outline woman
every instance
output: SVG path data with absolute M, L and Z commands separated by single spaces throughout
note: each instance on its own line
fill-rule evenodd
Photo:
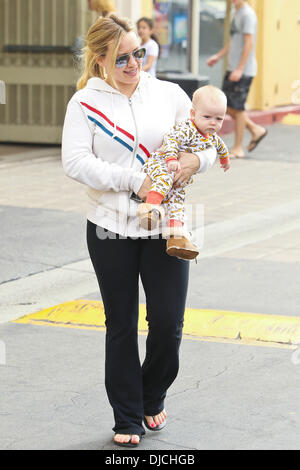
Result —
M 178 370 L 178 354 L 181 336 L 188 280 L 189 262 L 168 256 L 165 252 L 165 241 L 158 230 L 149 233 L 140 229 L 136 214 L 138 203 L 132 197 L 133 193 L 144 201 L 151 184 L 150 178 L 140 170 L 148 155 L 161 144 L 164 133 L 177 122 L 188 117 L 191 104 L 186 94 L 175 84 L 156 80 L 141 71 L 144 51 L 140 49 L 138 38 L 128 21 L 112 15 L 105 18 L 99 18 L 88 32 L 84 72 L 78 83 L 78 90 L 69 102 L 64 125 L 62 147 L 62 159 L 65 172 L 70 177 L 88 186 L 89 205 L 87 228 L 87 240 L 89 252 L 98 280 L 106 316 L 106 343 L 105 382 L 108 398 L 115 414 L 114 441 L 117 445 L 137 446 L 144 432 L 143 421 L 150 430 L 161 430 L 166 424 L 164 401 L 167 390 L 176 377 Z M 146 346 L 146 356 L 142 366 L 139 360 L 137 338 L 138 306 L 138 286 L 140 274 L 146 296 L 149 330 Z M 183 154 L 181 160 L 182 171 L 178 175 L 177 185 L 199 170 L 204 172 L 214 161 L 216 153 L 206 154 L 201 151 L 201 163 L 197 155 Z
M 156 70 L 157 60 L 159 56 L 159 52 L 160 48 L 157 40 L 153 33 L 153 23 L 152 19 L 145 17 L 139 19 L 137 23 L 138 33 L 141 39 L 141 43 L 142 47 L 146 49 L 146 52 L 143 64 L 143 70 L 149 72 L 154 78 L 156 75 Z

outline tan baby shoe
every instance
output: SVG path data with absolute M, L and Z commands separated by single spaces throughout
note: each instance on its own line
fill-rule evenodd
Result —
M 139 219 L 140 226 L 146 230 L 152 230 L 158 227 L 159 223 L 164 217 L 165 214 L 162 206 L 157 204 L 143 203 L 138 206 L 137 215 Z
M 182 227 L 167 227 L 164 232 L 164 236 L 168 237 L 166 247 L 166 251 L 168 255 L 177 257 L 178 258 L 186 260 L 193 260 L 199 255 L 199 251 L 196 245 L 195 245 L 187 238 L 186 233 Z

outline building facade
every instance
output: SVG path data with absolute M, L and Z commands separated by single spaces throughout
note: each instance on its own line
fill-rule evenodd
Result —
M 0 0 L 0 79 L 6 83 L 6 104 L 0 107 L 0 141 L 50 143 L 59 143 L 66 105 L 75 90 L 75 84 L 79 73 L 74 56 L 74 48 L 79 39 L 84 37 L 89 26 L 97 17 L 96 12 L 91 12 L 88 7 L 88 0 Z M 229 36 L 231 0 L 115 0 L 114 4 L 120 15 L 129 17 L 135 22 L 142 16 L 152 17 L 155 21 L 155 29 L 161 44 L 161 55 L 158 65 L 158 71 L 189 72 L 200 75 L 209 76 L 211 83 L 220 87 L 224 71 L 224 63 L 220 63 L 212 69 L 205 65 L 206 58 L 220 49 Z M 248 0 L 258 15 L 257 57 L 258 61 L 258 74 L 253 83 L 248 101 L 248 109 L 264 109 L 293 103 L 295 94 L 299 99 L 300 77 L 300 0 Z

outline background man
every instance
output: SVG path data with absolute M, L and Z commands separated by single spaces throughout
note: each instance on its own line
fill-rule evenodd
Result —
M 266 129 L 254 123 L 247 115 L 245 111 L 245 106 L 251 83 L 257 72 L 257 64 L 255 55 L 255 51 L 257 27 L 257 18 L 254 10 L 245 0 L 230 0 L 235 8 L 230 30 L 230 42 L 221 50 L 206 61 L 209 66 L 213 66 L 224 56 L 228 55 L 228 64 L 227 71 L 225 75 L 222 88 L 227 97 L 228 103 L 227 113 L 235 120 L 235 142 L 230 153 L 231 158 L 241 158 L 245 156 L 243 148 L 243 138 L 246 126 L 252 135 L 252 139 L 248 147 L 248 151 L 251 152 L 267 133 Z

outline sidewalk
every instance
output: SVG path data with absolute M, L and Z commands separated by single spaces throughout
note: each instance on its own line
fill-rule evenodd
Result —
M 265 126 L 271 125 L 275 123 L 279 123 L 287 116 L 293 115 L 298 117 L 297 121 L 299 122 L 300 109 L 300 105 L 291 105 L 287 106 L 284 106 L 272 108 L 265 110 L 255 111 L 249 111 L 248 114 L 251 120 L 260 125 Z M 227 115 L 225 119 L 224 123 L 222 127 L 222 134 L 226 134 L 234 132 L 234 120 Z
M 195 308 L 220 308 L 234 311 L 291 315 L 299 315 L 300 295 L 297 282 L 300 272 L 300 205 L 299 182 L 300 171 L 298 151 L 299 127 L 274 125 L 269 128 L 269 136 L 247 160 L 233 160 L 231 170 L 225 174 L 216 166 L 207 173 L 198 177 L 187 197 L 188 203 L 204 204 L 205 240 L 198 264 L 192 263 L 188 306 Z M 0 282 L 16 280 L 0 287 L 0 292 L 7 304 L 18 305 L 17 311 L 4 305 L 0 320 L 9 320 L 41 309 L 77 298 L 99 299 L 98 288 L 85 244 L 85 220 L 86 200 L 85 187 L 65 177 L 61 167 L 57 149 L 57 156 L 43 157 L 30 161 L 0 164 L 0 199 L 2 204 L 4 261 L 7 268 L 2 272 Z M 22 233 L 27 241 L 24 247 L 18 241 Z M 215 296 L 211 297 L 211 279 L 214 279 Z M 146 301 L 141 291 L 141 302 Z M 279 284 L 283 290 L 274 289 Z M 42 228 L 41 237 L 37 234 Z
M 115 449 L 111 442 L 112 413 L 104 390 L 104 333 L 100 328 L 88 329 L 11 323 L 22 316 L 75 299 L 100 300 L 98 288 L 85 245 L 85 187 L 64 176 L 59 159 L 59 149 L 32 149 L 21 152 L 22 158 L 0 155 L 0 211 L 2 218 L 2 241 L 0 292 L 1 303 L 0 324 L 0 341 L 6 345 L 6 365 L 2 363 L 0 444 L 0 449 Z M 192 262 L 187 308 L 208 309 L 300 317 L 299 277 L 300 273 L 300 164 L 298 148 L 299 127 L 276 124 L 269 128 L 269 135 L 248 159 L 232 161 L 231 171 L 224 174 L 217 165 L 206 174 L 198 176 L 188 195 L 188 203 L 204 204 L 204 244 L 198 264 Z M 168 427 L 161 433 L 148 433 L 139 449 L 185 450 L 192 449 L 298 449 L 300 425 L 298 365 L 296 346 L 257 342 L 246 345 L 241 341 L 185 336 L 182 343 L 180 374 L 167 395 Z M 145 334 L 139 336 L 141 361 L 145 351 Z M 195 235 L 201 237 L 200 227 L 194 226 Z M 232 135 L 226 135 L 225 141 L 230 145 Z M 140 303 L 146 302 L 142 289 Z
M 299 408 L 299 366 L 292 364 L 292 350 L 184 339 L 181 348 L 181 365 L 178 377 L 170 389 L 166 402 L 168 425 L 162 433 L 147 433 L 139 448 L 149 450 L 232 449 L 298 449 L 300 425 Z M 19 450 L 27 449 L 122 450 L 112 444 L 113 415 L 107 400 L 104 385 L 104 332 L 75 329 L 22 325 L 9 323 L 0 325 L 0 338 L 5 339 L 7 352 L 7 366 L 1 366 L 1 406 L 0 449 Z M 139 340 L 141 360 L 145 352 L 145 336 L 140 335 Z

